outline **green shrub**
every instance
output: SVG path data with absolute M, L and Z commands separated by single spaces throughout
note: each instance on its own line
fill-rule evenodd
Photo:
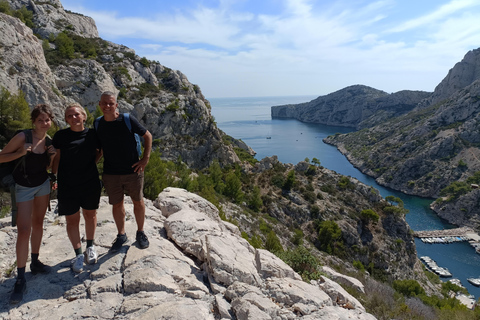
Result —
M 292 169 L 287 175 L 287 178 L 284 183 L 282 187 L 285 190 L 291 190 L 295 182 L 295 173 Z
M 301 275 L 303 280 L 308 282 L 311 280 L 316 280 L 320 278 L 320 274 L 318 270 L 319 264 L 320 266 L 318 259 L 307 249 L 303 246 L 300 245 L 294 249 L 285 251 L 277 254 L 277 256 L 290 266 L 294 271 Z
M 75 51 L 74 47 L 74 43 L 72 39 L 64 32 L 60 32 L 57 36 L 55 40 L 56 50 L 58 50 L 60 57 L 67 59 L 73 59 Z
M 278 237 L 272 229 L 267 235 L 266 238 L 265 245 L 265 249 L 273 253 L 283 252 L 283 248 Z
M 360 216 L 363 221 L 367 222 L 367 223 L 371 221 L 376 222 L 378 222 L 379 218 L 379 216 L 376 212 L 371 209 L 366 209 L 361 211 Z
M 422 294 L 425 294 L 425 291 L 416 280 L 395 280 L 393 283 L 393 288 L 398 292 L 403 295 L 407 297 L 413 297 L 418 296 Z
M 334 254 L 338 248 L 339 245 L 341 245 L 341 239 L 342 233 L 340 228 L 336 222 L 332 221 L 322 221 L 320 224 L 318 234 L 318 238 L 320 245 L 320 250 L 321 250 L 330 254 Z

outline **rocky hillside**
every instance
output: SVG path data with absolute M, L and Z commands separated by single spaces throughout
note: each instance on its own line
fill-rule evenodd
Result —
M 336 145 L 349 159 L 357 167 L 363 172 L 375 177 L 378 183 L 406 193 L 429 197 L 437 197 L 440 191 L 454 181 L 464 181 L 480 169 L 480 130 L 480 79 L 471 78 L 473 65 L 464 73 L 466 63 L 458 63 L 436 90 L 433 96 L 442 97 L 442 90 L 449 83 L 453 86 L 463 84 L 467 78 L 472 81 L 468 85 L 457 90 L 446 99 L 429 106 L 414 110 L 405 115 L 371 128 L 352 133 L 327 138 L 326 142 Z M 480 67 L 480 50 L 478 49 L 466 54 L 468 61 L 472 62 L 472 55 L 476 57 L 476 69 Z
M 402 91 L 390 94 L 373 88 L 361 85 L 354 85 L 324 96 L 321 96 L 309 102 L 298 104 L 294 104 L 279 106 L 275 106 L 271 108 L 271 114 L 273 118 L 293 118 L 303 122 L 316 123 L 333 126 L 343 126 L 359 129 L 376 125 L 394 117 L 407 113 L 416 107 L 421 100 L 430 96 L 430 93 L 418 91 Z
M 202 94 L 199 87 L 190 83 L 185 75 L 155 62 L 137 56 L 132 49 L 100 39 L 93 20 L 81 15 L 65 11 L 59 1 L 53 0 L 44 2 L 24 1 L 9 1 L 13 11 L 24 7 L 32 17 L 26 17 L 24 22 L 17 18 L 0 13 L 0 86 L 15 94 L 22 89 L 28 103 L 33 106 L 39 103 L 47 103 L 53 107 L 59 123 L 63 125 L 63 107 L 70 102 L 78 102 L 93 113 L 98 103 L 100 94 L 107 90 L 119 93 L 119 110 L 131 112 L 146 126 L 156 139 L 155 143 L 165 159 L 174 160 L 180 158 L 191 167 L 202 168 L 207 166 L 216 158 L 223 164 L 239 161 L 231 146 L 227 146 L 222 140 L 222 134 L 218 129 L 212 118 L 209 103 Z
M 60 218 L 52 212 L 48 212 L 40 258 L 53 268 L 48 275 L 33 275 L 27 272 L 27 291 L 22 302 L 15 306 L 8 306 L 8 298 L 0 299 L 0 319 L 82 319 L 86 318 L 107 319 L 211 319 L 348 319 L 371 320 L 376 318 L 367 313 L 361 303 L 335 282 L 324 276 L 317 281 L 306 282 L 281 260 L 266 250 L 255 249 L 241 237 L 238 227 L 220 220 L 217 208 L 205 200 L 184 190 L 170 188 L 162 192 L 154 203 L 147 201 L 147 218 L 146 231 L 150 239 L 150 248 L 138 250 L 131 239 L 116 255 L 108 252 L 116 230 L 106 198 L 102 198 L 98 216 L 99 225 L 96 234 L 96 245 L 99 255 L 98 263 L 84 268 L 82 273 L 76 274 L 69 270 L 69 262 L 73 255 L 73 250 L 67 239 L 64 217 Z M 0 270 L 3 276 L 14 265 L 15 229 L 6 225 L 10 223 L 3 218 L 0 236 Z M 325 273 L 361 291 L 366 289 L 355 279 L 341 275 L 329 268 L 324 268 Z M 126 229 L 128 236 L 133 237 L 136 228 L 132 205 L 128 204 Z M 0 295 L 7 298 L 14 282 L 13 278 L 0 283 Z
M 342 176 L 330 170 L 301 161 L 296 165 L 280 163 L 275 156 L 270 158 L 265 158 L 249 170 L 253 173 L 251 177 L 253 184 L 260 187 L 266 212 L 271 219 L 266 224 L 280 236 L 284 249 L 291 248 L 295 226 L 301 229 L 307 240 L 318 248 L 342 258 L 346 262 L 360 261 L 364 266 L 372 265 L 371 272 L 386 280 L 403 279 L 416 279 L 422 282 L 427 282 L 416 255 L 415 245 L 411 230 L 405 220 L 405 212 L 381 197 L 377 191 L 353 178 Z M 241 229 L 251 236 L 258 230 L 259 220 L 243 215 L 239 209 L 226 211 L 240 223 Z M 341 229 L 341 237 L 334 241 L 328 237 L 322 238 L 322 221 L 331 221 Z M 294 176 L 295 180 L 291 188 L 287 190 L 283 186 L 289 175 Z M 330 257 L 324 254 L 323 259 L 326 264 L 330 264 Z M 365 215 L 366 210 L 371 210 L 375 213 L 371 216 Z

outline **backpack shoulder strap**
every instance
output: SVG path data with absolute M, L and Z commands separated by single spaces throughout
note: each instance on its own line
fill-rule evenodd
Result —
M 101 116 L 97 117 L 94 121 L 94 126 L 95 130 L 99 131 L 98 130 L 99 123 L 101 118 L 103 118 L 103 116 Z
M 23 130 L 25 137 L 25 143 L 33 143 L 33 137 L 32 130 L 30 129 L 27 129 Z
M 132 129 L 130 119 L 130 115 L 129 113 L 125 113 L 123 114 L 125 122 L 130 132 L 132 131 Z
M 45 143 L 46 147 L 50 147 L 48 146 L 52 145 L 52 138 L 47 134 L 45 139 Z

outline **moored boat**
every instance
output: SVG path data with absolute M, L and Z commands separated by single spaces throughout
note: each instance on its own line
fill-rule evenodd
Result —
M 476 286 L 480 286 L 480 278 L 467 278 L 467 281 L 473 285 Z

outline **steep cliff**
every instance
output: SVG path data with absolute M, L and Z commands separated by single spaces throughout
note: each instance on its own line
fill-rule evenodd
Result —
M 93 19 L 65 11 L 58 0 L 44 2 L 22 1 L 11 1 L 12 10 L 25 6 L 33 16 L 27 23 L 33 24 L 31 29 L 18 19 L 0 12 L 0 52 L 1 56 L 0 85 L 13 93 L 22 90 L 31 107 L 39 103 L 45 103 L 53 107 L 59 125 L 63 125 L 63 108 L 68 102 L 78 102 L 93 113 L 97 106 L 101 92 L 108 90 L 119 93 L 119 108 L 121 112 L 130 112 L 140 120 L 154 136 L 156 146 L 165 160 L 176 160 L 180 157 L 188 165 L 195 168 L 205 168 L 216 158 L 221 164 L 229 164 L 240 161 L 231 146 L 225 144 L 222 140 L 223 133 L 216 127 L 212 117 L 209 103 L 202 94 L 199 87 L 190 83 L 185 75 L 160 64 L 135 55 L 134 50 L 100 39 Z
M 363 172 L 376 178 L 378 183 L 403 192 L 428 197 L 437 197 L 440 191 L 454 181 L 464 181 L 480 169 L 480 131 L 480 80 L 475 80 L 478 75 L 477 71 L 480 65 L 480 49 L 467 53 L 465 62 L 457 64 L 437 88 L 434 95 L 437 103 L 412 110 L 407 114 L 371 128 L 348 134 L 328 137 L 325 141 L 335 145 L 344 153 L 353 164 Z M 453 93 L 444 98 L 443 90 Z
M 271 114 L 273 118 L 293 118 L 303 122 L 316 123 L 334 126 L 339 126 L 352 127 L 358 129 L 375 125 L 384 122 L 389 119 L 406 113 L 414 109 L 421 100 L 430 96 L 430 93 L 418 91 L 402 91 L 391 94 L 369 87 L 361 85 L 353 85 L 324 96 L 321 96 L 309 102 L 304 103 L 279 106 L 273 106 L 271 109 Z

